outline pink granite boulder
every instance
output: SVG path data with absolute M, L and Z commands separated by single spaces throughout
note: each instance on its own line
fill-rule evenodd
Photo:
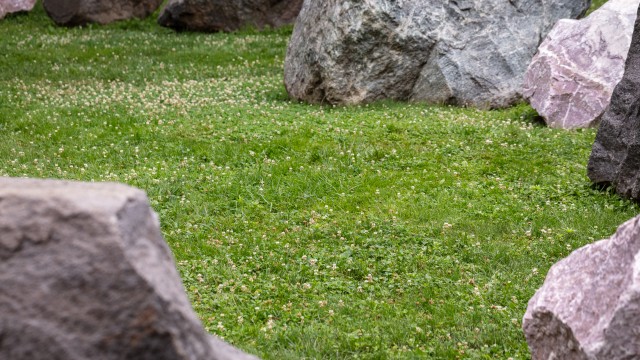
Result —
M 31 11 L 36 3 L 36 0 L 0 0 L 0 19 L 4 18 L 7 14 L 26 11 Z
M 523 321 L 523 329 L 534 360 L 560 359 L 565 360 L 616 360 L 640 358 L 640 278 L 640 217 L 636 217 L 620 226 L 616 233 L 610 238 L 582 247 L 554 265 L 548 273 L 544 283 L 529 302 Z
M 597 125 L 605 109 L 609 104 L 613 90 L 622 77 L 625 61 L 630 44 L 636 13 L 640 0 L 610 0 L 600 8 L 582 20 L 563 19 L 558 22 L 540 46 L 525 74 L 522 92 L 524 97 L 538 112 L 550 127 L 568 129 L 585 128 Z

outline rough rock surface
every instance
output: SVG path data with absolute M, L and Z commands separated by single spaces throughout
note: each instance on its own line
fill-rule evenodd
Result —
M 599 129 L 593 146 L 587 169 L 589 178 L 596 184 L 607 185 L 612 185 L 618 194 L 624 197 L 640 201 L 640 136 L 636 136 L 640 131 L 640 22 L 637 17 L 634 27 L 631 45 L 627 57 L 623 78 L 614 89 L 610 104 L 603 115 Z
M 7 14 L 26 11 L 31 11 L 36 3 L 36 0 L 0 0 L 0 19 L 4 18 Z
M 163 0 L 43 0 L 42 3 L 48 15 L 56 24 L 64 26 L 76 26 L 91 23 L 107 24 L 115 21 L 136 18 L 144 18 L 148 16 L 160 6 Z
M 0 359 L 31 360 L 142 359 L 156 360 L 197 359 L 256 359 L 206 334 L 190 305 L 173 262 L 170 250 L 162 238 L 156 216 L 150 208 L 146 196 L 142 191 L 119 184 L 74 183 L 58 181 L 0 178 L 0 315 Z
M 233 1 L 225 0 L 170 0 L 157 21 L 160 25 L 178 30 L 211 32 L 224 31 L 233 31 L 248 25 L 254 26 L 261 29 L 266 26 L 277 27 L 294 22 L 300 10 L 303 0 L 237 0 Z
M 524 77 L 523 95 L 545 120 L 550 127 L 569 129 L 584 128 L 597 125 L 610 100 L 614 88 L 620 80 L 624 72 L 624 64 L 629 48 L 637 11 L 640 0 L 610 0 L 583 20 L 562 19 L 558 22 L 540 46 Z
M 540 42 L 559 18 L 575 18 L 586 12 L 591 0 L 399 0 L 327 0 L 322 1 L 305 1 L 296 22 L 285 60 L 285 85 L 291 97 L 314 103 L 354 104 L 386 99 L 421 101 L 496 108 L 510 105 L 519 100 L 523 76 Z
M 640 270 L 640 217 L 637 217 L 620 226 L 616 234 L 609 239 L 599 241 L 574 251 L 571 255 L 555 264 L 550 270 L 543 285 L 529 302 L 528 307 L 523 319 L 523 329 L 534 360 L 562 359 L 567 360 L 616 360 L 640 358 L 640 278 L 638 274 Z

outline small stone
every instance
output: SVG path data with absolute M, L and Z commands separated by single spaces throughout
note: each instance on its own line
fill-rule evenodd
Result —
M 43 0 L 43 5 L 45 10 L 49 16 L 57 25 L 66 26 L 75 26 L 84 25 L 90 23 L 107 24 L 115 21 L 136 18 L 145 18 L 155 11 L 161 4 L 164 0 Z
M 256 359 L 209 335 L 203 329 L 186 296 L 169 248 L 162 238 L 157 217 L 150 207 L 144 192 L 124 185 L 109 183 L 87 183 L 41 180 L 0 178 L 0 315 L 0 359 L 23 360 L 163 360 Z
M 32 10 L 35 5 L 36 0 L 0 0 L 0 19 L 2 19 L 8 14 L 20 12 L 27 12 Z
M 610 0 L 585 19 L 577 20 L 563 19 L 558 22 L 540 46 L 524 77 L 523 96 L 544 119 L 548 126 L 555 128 L 573 129 L 597 126 L 602 115 L 609 103 L 614 88 L 620 80 L 624 72 L 624 64 L 629 48 L 637 11 L 640 0 Z
M 611 185 L 619 195 L 636 201 L 640 200 L 640 137 L 636 135 L 640 132 L 640 21 L 636 18 L 631 44 L 626 60 L 624 74 L 621 80 L 614 89 L 609 106 L 603 115 L 592 150 L 587 169 L 588 175 L 593 183 L 605 186 Z
M 640 265 L 640 216 L 623 223 L 611 238 L 599 241 L 576 250 L 566 258 L 552 266 L 542 286 L 530 300 L 523 321 L 523 329 L 534 360 L 562 359 L 567 360 L 619 360 L 640 358 L 640 278 L 636 275 Z
M 261 29 L 267 26 L 277 28 L 294 22 L 300 10 L 303 0 L 178 0 L 170 0 L 157 21 L 160 25 L 178 30 L 210 32 L 223 31 L 227 32 L 234 31 L 247 26 L 251 26 Z

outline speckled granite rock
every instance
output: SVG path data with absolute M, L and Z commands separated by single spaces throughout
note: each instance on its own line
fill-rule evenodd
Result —
M 584 128 L 598 125 L 601 116 L 608 105 L 615 85 L 620 81 L 624 72 L 624 64 L 629 48 L 637 11 L 640 0 L 610 0 L 583 20 L 562 19 L 558 22 L 540 46 L 524 77 L 523 96 L 538 112 L 550 127 L 569 129 Z
M 615 235 L 610 238 L 582 247 L 554 265 L 550 270 L 543 285 L 529 302 L 523 321 L 523 329 L 534 360 L 560 359 L 565 360 L 619 360 L 640 358 L 640 280 L 638 274 L 640 270 L 640 217 L 636 217 L 620 226 Z
M 249 25 L 262 29 L 266 26 L 277 27 L 294 22 L 300 10 L 303 0 L 170 0 L 157 21 L 160 25 L 178 30 L 211 32 L 222 31 L 233 31 Z
M 640 200 L 640 136 L 636 135 L 640 132 L 640 23 L 637 17 L 634 27 L 631 45 L 627 57 L 623 78 L 614 89 L 610 104 L 603 116 L 592 150 L 587 169 L 588 175 L 592 182 L 603 185 L 612 185 L 618 194 L 626 198 Z
M 150 208 L 146 196 L 142 191 L 121 184 L 71 182 L 0 178 L 0 315 L 0 359 L 23 360 L 105 360 L 256 359 L 205 333 L 185 294 L 168 247 L 162 238 L 156 216 Z
M 4 18 L 7 14 L 26 11 L 31 11 L 36 3 L 36 0 L 0 0 L 0 19 Z
M 144 18 L 148 16 L 160 6 L 163 0 L 43 0 L 42 3 L 48 15 L 56 24 L 64 26 L 76 26 L 91 23 L 107 24 L 115 21 L 136 18 Z
M 577 18 L 588 9 L 591 0 L 423 0 L 392 1 L 388 0 L 326 0 L 305 2 L 296 22 L 285 60 L 285 87 L 292 98 L 314 103 L 355 104 L 385 99 L 406 100 L 497 108 L 508 106 L 519 100 L 523 76 L 540 42 L 559 18 Z

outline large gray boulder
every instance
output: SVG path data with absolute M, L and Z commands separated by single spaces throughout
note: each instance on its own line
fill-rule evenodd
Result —
M 321 1 L 305 1 L 297 20 L 285 59 L 285 87 L 292 98 L 314 103 L 355 104 L 385 99 L 420 101 L 496 108 L 508 106 L 519 100 L 523 76 L 540 42 L 559 18 L 577 18 L 588 9 L 591 0 L 399 0 L 325 0 Z
M 622 79 L 614 89 L 610 104 L 602 117 L 601 123 L 593 146 L 587 169 L 588 175 L 593 183 L 606 186 L 611 184 L 618 194 L 626 198 L 640 200 L 640 136 L 637 136 L 640 132 L 640 23 L 637 17 L 634 27 L 631 45 L 628 54 Z
M 629 48 L 637 11 L 640 0 L 610 0 L 583 20 L 562 19 L 558 22 L 540 46 L 524 77 L 523 96 L 538 112 L 550 127 L 569 129 L 584 128 L 598 125 L 601 116 L 608 105 L 614 88 L 620 80 L 624 72 L 624 64 Z
M 0 0 L 0 19 L 3 19 L 7 14 L 30 11 L 32 10 L 37 0 Z
M 212 32 L 222 31 L 229 32 L 248 26 L 253 26 L 261 29 L 267 26 L 278 27 L 288 24 L 292 24 L 296 19 L 304 0 L 174 0 L 170 0 L 158 20 L 160 25 L 178 30 Z
M 157 217 L 150 208 L 145 193 L 125 185 L 0 178 L 0 315 L 0 359 L 23 360 L 99 360 L 256 359 L 205 333 L 191 308 L 169 250 L 161 235 Z
M 619 360 L 640 358 L 640 280 L 638 274 L 640 263 L 640 217 L 636 217 L 622 225 L 610 239 L 602 240 L 574 251 L 571 255 L 555 264 L 550 270 L 543 285 L 529 302 L 528 307 L 523 319 L 523 329 L 534 360 Z
M 84 25 L 90 23 L 107 24 L 115 21 L 136 18 L 144 18 L 148 16 L 160 6 L 163 0 L 43 0 L 42 2 L 46 12 L 55 23 L 62 26 L 75 26 Z

